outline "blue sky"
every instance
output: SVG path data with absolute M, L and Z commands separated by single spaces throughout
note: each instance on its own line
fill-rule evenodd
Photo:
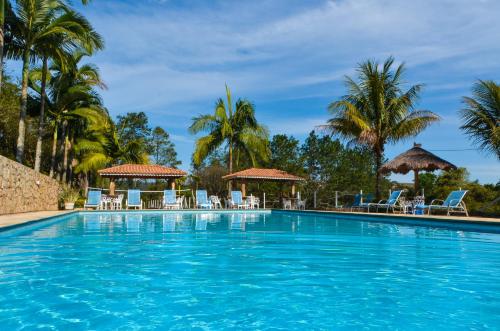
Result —
M 317 0 L 190 1 L 158 0 L 129 1 L 121 0 L 94 0 L 90 6 L 80 8 L 106 40 L 106 50 L 91 58 L 101 69 L 109 90 L 102 93 L 112 116 L 134 111 L 145 111 L 150 118 L 152 125 L 159 125 L 170 132 L 183 163 L 182 168 L 188 169 L 195 138 L 186 131 L 193 116 L 212 111 L 216 99 L 224 95 L 224 83 L 230 85 L 234 96 L 247 98 L 255 102 L 258 119 L 270 129 L 272 134 L 285 133 L 303 140 L 306 135 L 329 117 L 325 107 L 344 93 L 343 75 L 353 75 L 356 64 L 367 59 L 383 60 L 390 55 L 407 64 L 407 82 L 426 84 L 419 108 L 435 111 L 443 120 L 414 139 L 429 150 L 468 149 L 474 147 L 458 129 L 460 123 L 456 111 L 461 108 L 460 97 L 469 94 L 471 86 L 477 78 L 500 81 L 500 19 L 500 0 L 341 0 L 337 1 Z M 485 182 L 498 182 L 500 175 L 500 163 L 493 157 L 472 150 L 458 152 L 444 151 L 436 153 L 459 166 L 468 167 L 472 178 Z M 413 140 L 385 148 L 390 159 L 411 147 Z M 392 178 L 411 181 L 411 176 L 398 176 Z

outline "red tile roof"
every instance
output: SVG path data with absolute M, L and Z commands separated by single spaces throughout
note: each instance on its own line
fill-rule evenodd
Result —
M 284 171 L 276 169 L 269 169 L 252 168 L 230 174 L 223 177 L 223 179 L 260 179 L 265 180 L 288 181 L 304 181 L 305 179 L 301 177 L 289 174 Z
M 183 177 L 187 175 L 187 173 L 181 170 L 173 168 L 157 165 L 131 164 L 124 164 L 101 170 L 97 171 L 101 176 L 106 177 L 136 178 L 178 178 Z

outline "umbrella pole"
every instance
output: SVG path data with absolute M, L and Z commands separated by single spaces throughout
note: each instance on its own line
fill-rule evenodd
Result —
M 418 170 L 414 170 L 414 188 L 416 197 L 418 195 L 419 183 L 419 177 Z

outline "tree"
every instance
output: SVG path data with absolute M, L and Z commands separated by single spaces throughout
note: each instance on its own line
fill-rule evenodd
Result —
M 52 120 L 53 134 L 50 174 L 51 177 L 55 175 L 56 158 L 57 152 L 58 134 L 61 133 L 61 152 L 59 153 L 63 155 L 63 165 L 61 173 L 64 174 L 67 167 L 68 161 L 67 157 L 71 146 L 70 140 L 76 138 L 74 134 L 83 125 L 105 111 L 102 106 L 102 102 L 94 87 L 105 88 L 105 84 L 102 82 L 98 68 L 91 64 L 79 64 L 86 54 L 78 52 L 73 55 L 72 66 L 68 70 L 64 70 L 61 63 L 54 61 L 50 69 L 52 75 L 49 85 L 50 94 L 47 103 Z
M 171 142 L 169 134 L 161 127 L 155 127 L 152 132 L 150 140 L 151 152 L 155 163 L 171 167 L 178 167 L 181 163 L 177 158 L 177 153 L 175 150 L 175 145 Z
M 253 104 L 247 100 L 238 99 L 234 105 L 232 103 L 231 94 L 229 89 L 226 84 L 226 90 L 227 104 L 221 98 L 216 102 L 214 114 L 203 115 L 193 118 L 193 122 L 189 129 L 192 134 L 196 134 L 200 132 L 206 132 L 209 134 L 202 137 L 197 140 L 193 157 L 194 164 L 199 165 L 213 152 L 217 150 L 220 146 L 226 145 L 228 150 L 228 163 L 229 173 L 233 173 L 234 161 L 236 156 L 236 164 L 241 156 L 248 157 L 254 166 L 260 161 L 264 161 L 268 159 L 269 152 L 268 141 L 268 130 L 257 122 Z
M 146 152 L 148 148 L 148 141 L 151 134 L 151 128 L 149 127 L 148 118 L 144 112 L 131 112 L 124 115 L 119 115 L 117 118 L 117 126 L 118 134 L 120 141 L 126 144 L 135 141 L 141 142 Z
M 329 105 L 328 110 L 334 117 L 330 119 L 325 127 L 335 135 L 347 140 L 351 143 L 369 147 L 375 155 L 377 173 L 375 191 L 378 199 L 380 195 L 380 188 L 382 177 L 379 171 L 383 159 L 386 143 L 393 143 L 413 137 L 422 131 L 432 123 L 438 121 L 439 117 L 431 111 L 415 110 L 415 105 L 422 88 L 420 84 L 414 85 L 405 91 L 403 89 L 403 75 L 405 71 L 404 63 L 398 66 L 393 70 L 394 59 L 390 57 L 380 66 L 378 62 L 368 61 L 359 65 L 357 82 L 350 77 L 346 77 L 347 95 Z
M 0 91 L 1 93 L 3 78 L 3 66 L 4 46 L 4 35 L 5 15 L 5 9 L 6 3 L 5 5 L 5 0 L 0 0 Z
M 90 25 L 85 19 L 58 0 L 17 0 L 15 8 L 13 21 L 13 40 L 9 46 L 9 51 L 8 55 L 12 58 L 21 58 L 22 62 L 21 94 L 19 128 L 16 157 L 18 162 L 22 162 L 24 156 L 26 124 L 25 125 L 28 95 L 29 66 L 31 61 L 39 55 L 47 58 L 47 54 L 63 50 L 53 46 L 56 41 L 65 41 L 70 45 L 76 46 L 78 44 L 87 46 L 100 41 L 96 33 L 88 33 Z
M 270 143 L 270 148 L 271 154 L 269 163 L 270 167 L 279 169 L 295 174 L 299 174 L 303 172 L 303 166 L 300 159 L 300 151 L 299 142 L 296 138 L 282 134 L 278 134 L 273 137 Z
M 492 81 L 484 81 L 480 80 L 474 84 L 472 91 L 473 97 L 464 97 L 463 102 L 466 107 L 459 112 L 464 122 L 461 128 L 479 148 L 484 151 L 494 153 L 500 160 L 500 86 Z

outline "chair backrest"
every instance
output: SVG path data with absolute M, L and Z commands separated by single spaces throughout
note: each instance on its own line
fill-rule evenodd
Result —
M 199 204 L 208 204 L 208 195 L 206 190 L 196 190 L 196 203 Z
M 362 195 L 360 194 L 356 194 L 354 197 L 354 201 L 352 205 L 353 206 L 360 206 Z
M 374 200 L 374 196 L 373 193 L 368 193 L 367 195 L 363 197 L 363 202 L 366 203 L 370 203 Z
M 127 200 L 127 204 L 130 205 L 141 205 L 141 196 L 140 198 L 141 191 L 136 189 L 129 189 L 128 191 Z
M 220 199 L 217 197 L 219 196 L 214 195 L 210 196 L 210 198 L 211 202 L 216 204 L 220 204 Z
M 167 204 L 175 204 L 177 203 L 176 198 L 176 191 L 174 190 L 164 190 L 164 203 Z
M 233 203 L 238 204 L 242 204 L 243 200 L 242 196 L 242 192 L 240 191 L 232 191 L 231 194 L 231 198 L 233 202 Z
M 390 205 L 395 205 L 398 201 L 401 195 L 402 191 L 400 190 L 396 191 L 393 191 L 390 196 L 388 200 L 387 199 L 387 204 Z
M 88 191 L 88 195 L 86 204 L 89 205 L 99 205 L 101 201 L 101 197 L 102 195 L 101 191 L 98 191 L 94 190 L 92 191 Z
M 468 191 L 466 190 L 459 190 L 457 191 L 453 191 L 451 192 L 443 203 L 443 206 L 453 207 L 457 207 L 461 202 L 464 197 Z

